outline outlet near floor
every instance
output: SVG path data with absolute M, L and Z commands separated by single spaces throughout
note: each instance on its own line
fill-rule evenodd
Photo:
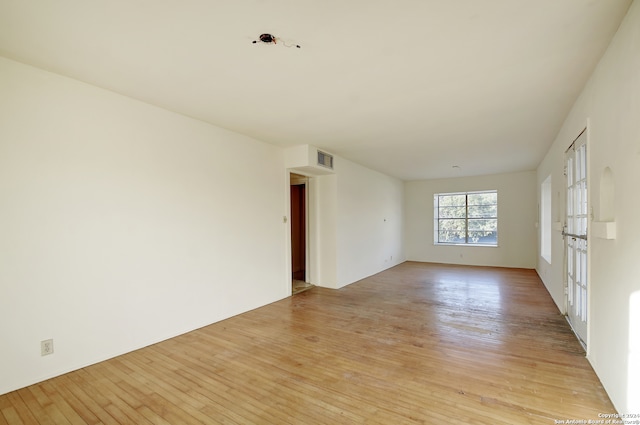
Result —
M 53 343 L 53 339 L 47 339 L 49 340 L 45 340 L 41 341 L 41 356 L 45 356 L 48 355 L 53 354 L 54 350 Z

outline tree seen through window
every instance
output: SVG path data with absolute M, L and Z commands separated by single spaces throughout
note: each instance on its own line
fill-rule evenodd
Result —
M 497 245 L 497 191 L 486 191 L 484 192 L 477 192 L 442 194 L 434 194 L 436 243 L 447 244 L 464 244 Z

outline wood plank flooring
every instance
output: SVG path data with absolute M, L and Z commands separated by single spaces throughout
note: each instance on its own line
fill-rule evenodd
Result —
M 614 408 L 585 358 L 581 347 L 533 270 L 468 267 L 409 262 L 336 291 L 317 287 L 284 300 L 140 350 L 4 395 L 0 397 L 0 424 L 462 424 L 555 424 L 555 420 L 598 419 L 598 413 L 614 413 Z

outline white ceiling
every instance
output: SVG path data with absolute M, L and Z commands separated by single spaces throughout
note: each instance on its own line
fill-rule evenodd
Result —
M 0 55 L 58 73 L 281 146 L 311 144 L 371 168 L 407 180 L 488 174 L 535 169 L 547 150 L 630 5 L 629 0 L 95 0 L 0 0 Z M 271 33 L 280 39 L 278 44 L 252 43 L 262 33 Z M 285 43 L 302 45 L 287 48 Z

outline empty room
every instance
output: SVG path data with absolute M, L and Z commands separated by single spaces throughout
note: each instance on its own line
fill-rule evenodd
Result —
M 386 0 L 372 1 L 210 0 L 162 1 L 0 0 L 0 424 L 499 424 L 640 423 L 640 77 L 640 5 L 637 0 Z

